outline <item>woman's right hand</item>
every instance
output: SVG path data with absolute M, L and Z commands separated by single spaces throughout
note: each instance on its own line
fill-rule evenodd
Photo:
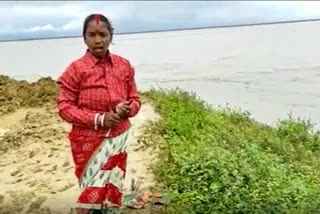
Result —
M 104 118 L 103 125 L 106 128 L 113 128 L 119 124 L 121 120 L 121 117 L 116 113 L 110 113 L 106 114 Z

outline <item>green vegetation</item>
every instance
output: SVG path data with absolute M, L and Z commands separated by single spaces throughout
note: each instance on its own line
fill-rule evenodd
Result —
M 251 119 L 249 113 L 226 109 L 214 109 L 201 100 L 194 94 L 177 89 L 173 90 L 152 89 L 142 95 L 153 102 L 162 118 L 146 130 L 146 136 L 155 142 L 155 135 L 162 136 L 160 160 L 155 167 L 156 175 L 173 197 L 173 203 L 166 213 L 180 214 L 184 213 L 193 214 L 241 214 L 253 213 L 262 214 L 279 214 L 283 213 L 294 214 L 311 214 L 318 213 L 320 208 L 319 199 L 319 132 L 314 131 L 311 122 L 291 118 L 279 122 L 276 127 L 267 126 Z

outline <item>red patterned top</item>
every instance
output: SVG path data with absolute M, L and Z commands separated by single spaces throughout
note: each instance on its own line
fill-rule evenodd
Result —
M 138 112 L 141 106 L 134 78 L 134 70 L 129 61 L 122 57 L 109 53 L 102 60 L 95 57 L 87 50 L 84 56 L 71 63 L 62 74 L 57 81 L 59 87 L 58 106 L 59 115 L 66 121 L 72 124 L 72 129 L 70 133 L 75 135 L 105 137 L 114 137 L 129 129 L 131 125 L 129 119 L 123 119 L 118 126 L 110 130 L 103 128 L 96 128 L 95 123 L 95 119 L 97 114 L 107 113 L 113 111 L 120 102 L 132 100 L 131 105 L 132 109 L 128 117 L 134 117 Z

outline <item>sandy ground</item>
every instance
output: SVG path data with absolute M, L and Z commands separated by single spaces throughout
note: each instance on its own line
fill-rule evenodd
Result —
M 57 115 L 54 107 L 48 106 L 43 108 L 25 108 L 4 116 L 0 117 L 0 152 L 2 151 L 0 162 L 0 214 L 31 213 L 29 214 L 44 213 L 61 214 L 70 213 L 70 210 L 75 206 L 75 202 L 79 193 L 76 177 L 74 175 L 72 158 L 70 152 L 69 143 L 66 138 L 66 132 L 70 129 L 70 125 L 62 121 Z M 141 135 L 141 127 L 146 120 L 154 120 L 158 118 L 152 106 L 148 104 L 143 104 L 142 108 L 138 115 L 132 119 L 133 127 L 133 134 L 131 138 L 131 144 L 128 158 L 127 175 L 124 187 L 125 191 L 129 191 L 131 183 L 131 179 L 140 177 L 143 182 L 140 188 L 142 190 L 147 190 L 154 185 L 154 178 L 150 166 L 156 156 L 155 151 L 142 149 L 142 146 L 138 144 L 137 138 Z

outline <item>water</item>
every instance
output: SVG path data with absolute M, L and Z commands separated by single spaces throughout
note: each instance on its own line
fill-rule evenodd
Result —
M 229 106 L 249 111 L 259 121 L 274 125 L 278 119 L 288 118 L 288 114 L 310 120 L 319 126 L 320 120 L 320 67 L 318 41 L 320 37 L 320 22 L 304 22 L 284 24 L 195 30 L 122 35 L 116 35 L 111 51 L 129 59 L 136 68 L 136 79 L 139 90 L 146 90 L 153 86 L 158 86 L 170 88 L 180 87 L 189 91 L 194 91 L 209 103 L 215 106 L 228 104 Z M 68 64 L 73 60 L 83 55 L 86 48 L 81 38 L 70 38 L 66 39 L 55 39 L 0 43 L 1 70 L 0 74 L 8 75 L 17 79 L 35 80 L 42 76 L 50 76 L 56 79 Z

